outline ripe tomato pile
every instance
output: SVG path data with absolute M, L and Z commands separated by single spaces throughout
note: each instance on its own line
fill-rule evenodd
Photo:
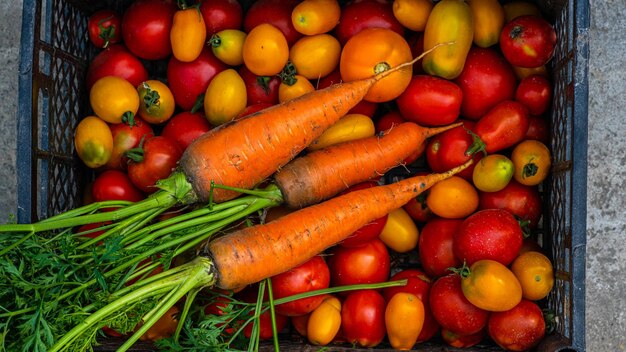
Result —
M 241 3 L 235 0 L 190 0 L 186 6 L 167 0 L 135 0 L 122 14 L 107 8 L 96 11 L 89 19 L 88 38 L 99 51 L 89 65 L 86 78 L 92 112 L 76 127 L 75 144 L 78 157 L 98 175 L 86 195 L 86 201 L 127 200 L 137 202 L 156 190 L 155 182 L 169 175 L 191 142 L 214 127 L 338 82 L 360 79 L 402 64 L 428 51 L 409 71 L 398 71 L 380 80 L 351 112 L 307 148 L 307 152 L 350 140 L 371 136 L 406 120 L 425 126 L 444 126 L 458 121 L 463 124 L 431 138 L 404 163 L 423 167 L 425 172 L 444 172 L 473 158 L 474 165 L 460 174 L 441 182 L 413 201 L 355 232 L 350 238 L 298 267 L 272 278 L 275 299 L 327 287 L 408 279 L 408 285 L 377 290 L 358 290 L 309 298 L 277 306 L 279 330 L 290 325 L 311 344 L 350 343 L 364 348 L 386 343 L 397 349 L 410 349 L 416 344 L 437 338 L 454 347 L 470 347 L 489 338 L 506 350 L 524 350 L 535 346 L 545 335 L 545 322 L 540 305 L 554 284 L 553 266 L 531 234 L 540 227 L 542 199 L 538 190 L 551 168 L 548 113 L 552 100 L 552 84 L 547 67 L 556 46 L 556 32 L 533 3 L 523 1 L 471 0 L 352 0 L 262 0 Z M 391 259 L 403 255 L 420 259 L 413 267 L 395 266 Z M 261 338 L 271 338 L 269 315 L 261 318 Z M 346 192 L 378 184 L 374 180 L 353 187 Z M 220 314 L 219 306 L 213 303 L 206 312 Z M 256 295 L 246 287 L 237 295 Z

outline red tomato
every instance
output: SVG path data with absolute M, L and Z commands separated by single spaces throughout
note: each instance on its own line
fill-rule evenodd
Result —
M 211 50 L 207 47 L 205 47 L 198 58 L 191 62 L 182 62 L 173 57 L 170 58 L 167 68 L 167 80 L 177 106 L 184 110 L 188 111 L 192 109 L 196 103 L 200 95 L 204 95 L 210 82 L 216 74 L 222 71 L 228 67 L 214 56 Z
M 243 23 L 244 32 L 249 33 L 255 27 L 263 23 L 268 23 L 273 25 L 281 31 L 290 46 L 304 35 L 297 31 L 293 25 L 291 18 L 292 12 L 295 7 L 300 1 L 296 0 L 260 0 L 253 3 L 245 13 Z
M 428 297 L 431 284 L 431 279 L 422 271 L 418 269 L 405 269 L 393 275 L 388 281 L 407 279 L 407 284 L 404 286 L 391 287 L 383 289 L 383 296 L 387 302 L 389 301 L 394 294 L 401 292 L 411 293 L 421 300 L 424 304 L 424 321 L 422 329 L 418 337 L 417 342 L 421 342 L 426 341 L 433 337 L 439 330 L 439 325 L 432 314 L 428 305 Z
M 117 76 L 125 79 L 135 87 L 148 79 L 148 73 L 142 62 L 136 56 L 131 53 L 121 44 L 116 44 L 110 46 L 96 55 L 89 65 L 86 78 L 87 89 L 90 90 L 94 83 L 101 78 L 108 76 Z
M 499 103 L 495 106 L 475 124 L 473 130 L 485 144 L 485 151 L 490 154 L 497 152 L 521 142 L 524 138 L 529 127 L 528 110 L 525 106 L 517 102 L 508 100 Z
M 339 246 L 333 247 L 330 251 L 331 254 L 328 259 L 328 265 L 330 270 L 332 286 L 337 286 L 367 283 L 377 283 L 386 281 L 389 277 L 390 271 L 390 259 L 388 251 L 384 243 L 378 239 L 374 239 L 365 243 L 358 247 L 350 248 Z
M 96 177 L 92 189 L 92 193 L 94 201 L 98 202 L 110 200 L 124 200 L 134 202 L 142 201 L 145 197 L 139 189 L 133 185 L 126 173 L 118 170 L 107 170 Z
M 212 315 L 221 316 L 225 314 L 225 311 L 224 311 L 231 301 L 231 299 L 223 296 L 216 296 L 213 301 L 205 306 L 204 313 L 207 315 Z M 231 335 L 236 331 L 234 326 L 229 326 L 223 328 L 223 333 L 227 335 Z M 216 324 L 217 327 L 221 327 L 225 324 Z M 238 323 L 234 323 L 231 325 L 235 325 Z
M 524 15 L 516 18 L 506 24 L 502 30 L 500 38 L 500 47 L 504 56 L 512 65 L 525 68 L 533 68 L 541 66 L 547 63 L 552 57 L 556 46 L 557 38 L 555 30 L 549 22 L 541 17 L 530 15 Z
M 123 35 L 124 43 L 132 53 L 141 58 L 149 60 L 157 60 L 167 58 L 172 52 L 170 40 L 170 32 L 172 25 L 174 13 L 177 9 L 175 2 L 166 0 L 136 0 L 125 11 L 122 19 Z
M 262 103 L 273 105 L 278 103 L 278 91 L 281 81 L 277 76 L 272 77 L 264 76 L 258 76 L 253 73 L 243 64 L 238 71 L 246 86 L 247 105 L 250 105 Z
M 353 247 L 357 247 L 378 237 L 382 231 L 388 219 L 388 214 L 360 228 L 347 238 L 338 244 L 340 246 L 349 248 Z M 374 181 L 367 181 L 354 185 L 347 190 L 340 193 L 341 194 L 345 194 L 357 190 L 373 187 L 378 184 Z
M 486 334 L 484 328 L 478 332 L 473 334 L 465 335 L 458 334 L 446 329 L 442 329 L 441 332 L 442 340 L 448 345 L 458 348 L 466 348 L 474 346 L 482 341 Z
M 347 42 L 349 38 L 366 28 L 380 27 L 389 29 L 401 35 L 404 35 L 404 26 L 397 20 L 393 14 L 392 3 L 386 0 L 355 0 L 348 2 L 342 9 L 339 22 L 334 30 L 335 35 L 343 45 Z
M 517 306 L 510 310 L 502 312 L 495 312 L 491 314 L 488 323 L 488 335 L 500 346 L 509 351 L 526 351 L 537 345 L 541 341 L 545 335 L 545 320 L 541 309 L 537 304 L 524 298 Z
M 463 121 L 463 125 L 454 128 L 436 135 L 431 138 L 425 151 L 427 162 L 433 172 L 444 172 L 452 168 L 460 165 L 473 158 L 474 163 L 457 175 L 471 182 L 474 167 L 479 160 L 483 157 L 483 153 L 475 153 L 473 157 L 465 153 L 473 145 L 474 141 L 472 136 L 468 131 L 474 128 L 474 122 L 470 121 Z
M 426 203 L 426 199 L 428 195 L 428 191 L 425 191 L 416 197 L 412 199 L 403 206 L 404 209 L 409 215 L 413 220 L 419 223 L 425 223 L 431 220 L 434 216 L 433 212 L 429 208 Z
M 496 192 L 479 192 L 479 210 L 490 209 L 504 209 L 508 211 L 516 217 L 522 220 L 528 221 L 530 229 L 536 228 L 542 213 L 542 202 L 540 194 L 536 186 L 525 186 L 512 179 L 505 188 Z
M 412 54 L 413 57 L 417 57 L 421 55 L 424 51 L 424 37 L 423 32 L 413 32 L 408 35 L 407 40 L 411 48 Z M 419 59 L 413 66 L 413 75 L 421 74 L 425 73 L 423 68 L 422 59 Z
M 550 134 L 548 122 L 545 118 L 531 115 L 527 118 L 529 118 L 529 127 L 524 138 L 525 139 L 537 140 L 547 144 L 549 141 Z
M 380 132 L 385 131 L 391 128 L 407 121 L 400 113 L 400 112 L 396 110 L 392 110 L 382 116 L 375 121 L 376 133 Z
M 472 47 L 469 52 L 463 69 L 460 75 L 454 81 L 461 89 L 463 93 L 463 99 L 461 107 L 461 115 L 466 118 L 476 120 L 485 114 L 499 102 L 513 99 L 517 82 L 513 69 L 510 65 L 495 49 L 487 48 Z
M 426 75 L 414 75 L 406 90 L 395 100 L 402 115 L 406 120 L 411 121 L 423 126 L 440 126 L 447 125 L 455 121 L 459 116 L 463 97 L 463 93 L 458 85 L 450 81 L 437 77 Z
M 255 103 L 257 104 L 248 105 L 235 119 L 241 118 L 255 113 L 271 106 L 275 104 L 263 103 Z
M 356 113 L 361 114 L 368 116 L 372 118 L 374 117 L 379 104 L 375 102 L 365 101 L 367 100 L 362 100 L 354 107 L 347 113 L 350 114 Z M 337 68 L 327 75 L 323 77 L 316 82 L 313 82 L 317 89 L 325 88 L 338 83 L 342 82 L 341 74 L 339 68 Z
M 307 335 L 307 327 L 310 315 L 311 314 L 304 314 L 306 315 L 294 316 L 290 318 L 291 322 L 296 332 L 302 336 L 306 337 Z
M 91 43 L 98 48 L 105 48 L 112 44 L 120 42 L 121 38 L 121 18 L 119 14 L 112 10 L 108 9 L 103 9 L 95 12 L 88 18 L 88 33 Z
M 429 296 L 429 303 L 433 315 L 443 329 L 449 330 L 457 334 L 466 335 L 477 333 L 481 331 L 486 325 L 490 313 L 475 306 L 466 299 L 461 288 L 461 277 L 456 274 L 451 274 L 439 278 L 432 284 Z
M 531 75 L 521 80 L 517 87 L 515 95 L 515 100 L 523 104 L 528 108 L 531 115 L 543 115 L 548 109 L 552 100 L 552 85 L 548 79 L 541 75 Z
M 330 274 L 328 266 L 323 258 L 319 255 L 312 258 L 306 262 L 288 271 L 277 275 L 271 278 L 274 299 L 277 299 L 314 290 L 328 288 L 330 281 Z M 295 316 L 307 314 L 314 310 L 326 297 L 324 294 L 302 299 L 278 305 L 275 308 L 277 313 L 289 316 Z
M 109 125 L 113 139 L 113 148 L 110 159 L 105 166 L 108 169 L 113 169 L 126 170 L 128 160 L 124 155 L 125 152 L 138 146 L 142 139 L 147 139 L 154 135 L 151 125 L 140 118 L 137 115 L 132 126 L 125 123 L 115 124 L 111 124 Z
M 454 235 L 453 244 L 454 255 L 469 266 L 479 260 L 488 259 L 496 261 L 504 265 L 509 265 L 517 256 L 522 245 L 523 239 L 523 233 L 519 224 L 513 215 L 504 209 L 488 209 L 475 212 L 464 220 Z
M 273 334 L 272 325 L 271 314 L 269 309 L 261 314 L 258 321 L 260 330 L 259 331 L 259 336 L 261 340 L 267 340 L 272 338 Z M 277 331 L 280 331 L 286 327 L 290 319 L 286 316 L 281 314 L 275 314 Z M 252 333 L 253 326 L 253 322 L 251 322 L 244 327 L 243 332 L 245 337 L 250 338 Z
M 449 274 L 448 268 L 461 266 L 464 263 L 454 255 L 453 246 L 453 239 L 463 221 L 462 219 L 454 219 L 434 218 L 426 223 L 422 229 L 420 236 L 418 245 L 420 262 L 425 272 L 432 277 L 440 277 Z
M 350 292 L 343 303 L 341 311 L 341 328 L 345 339 L 350 343 L 364 347 L 373 347 L 379 344 L 385 336 L 386 332 L 384 317 L 385 307 L 385 300 L 381 294 L 373 290 L 361 290 L 359 291 Z
M 128 173 L 131 180 L 135 186 L 146 193 L 153 193 L 158 189 L 154 186 L 157 181 L 168 177 L 176 166 L 178 161 L 183 153 L 175 142 L 166 137 L 160 136 L 156 136 L 145 140 L 143 144 L 132 156 L 128 154 L 127 155 L 131 160 L 128 166 Z
M 161 135 L 170 139 L 177 143 L 181 150 L 182 151 L 186 150 L 189 145 L 196 139 L 211 129 L 211 126 L 202 113 L 193 113 L 185 111 L 174 115 L 167 123 L 162 130 Z
M 202 0 L 199 7 L 205 23 L 207 31 L 207 38 L 210 38 L 211 35 L 225 29 L 239 29 L 242 27 L 243 17 L 243 10 L 241 4 L 236 0 Z

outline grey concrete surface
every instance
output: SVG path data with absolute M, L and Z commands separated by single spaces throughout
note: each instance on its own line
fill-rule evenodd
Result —
M 626 351 L 626 281 L 623 276 L 626 271 L 626 223 L 625 213 L 626 205 L 626 126 L 626 48 L 623 41 L 626 30 L 626 2 L 622 0 L 595 1 L 591 0 L 590 56 L 589 67 L 590 91 L 589 106 L 588 198 L 587 221 L 588 230 L 587 251 L 586 310 L 587 325 L 586 334 L 588 351 Z M 17 89 L 21 11 L 22 1 L 0 2 L 0 219 L 4 220 L 16 210 L 15 190 L 16 186 L 16 172 L 15 168 Z

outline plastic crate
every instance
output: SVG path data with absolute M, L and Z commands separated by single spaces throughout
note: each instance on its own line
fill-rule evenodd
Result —
M 18 119 L 18 222 L 23 223 L 45 218 L 70 209 L 81 203 L 83 185 L 92 177 L 76 157 L 73 142 L 73 131 L 78 122 L 89 112 L 88 94 L 84 85 L 85 72 L 89 61 L 96 53 L 87 38 L 87 18 L 95 9 L 110 5 L 121 12 L 131 1 L 23 0 Z M 551 114 L 551 135 L 550 146 L 554 158 L 552 175 L 544 184 L 545 205 L 543 238 L 545 247 L 553 260 L 556 274 L 555 288 L 546 300 L 545 305 L 556 313 L 557 323 L 555 332 L 547 337 L 536 350 L 543 351 L 585 351 L 585 268 L 586 234 L 587 122 L 589 31 L 589 2 L 581 0 L 550 0 L 537 2 L 552 20 L 558 33 L 559 43 L 551 68 L 554 85 L 554 103 Z M 431 342 L 415 346 L 420 351 L 452 351 L 456 349 Z M 283 346 L 289 350 L 317 350 L 317 348 L 289 340 Z M 498 350 L 493 344 L 464 351 Z M 151 351 L 149 346 L 138 344 L 135 351 Z M 101 346 L 101 351 L 115 345 L 114 339 Z M 332 347 L 327 350 L 350 350 L 343 347 Z

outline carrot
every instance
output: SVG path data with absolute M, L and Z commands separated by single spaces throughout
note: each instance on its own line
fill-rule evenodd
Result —
M 460 125 L 460 123 L 434 128 L 426 128 L 411 122 L 406 122 L 392 128 L 380 135 L 339 144 L 325 148 L 294 159 L 278 171 L 274 176 L 274 180 L 281 190 L 286 205 L 292 208 L 301 208 L 324 200 L 346 189 L 352 185 L 380 176 L 392 168 L 402 164 L 405 159 L 418 149 L 427 138 Z
M 217 286 L 223 289 L 233 289 L 254 283 L 285 271 L 300 264 L 329 247 L 341 241 L 361 227 L 404 205 L 410 200 L 436 183 L 461 171 L 471 164 L 471 161 L 444 173 L 412 177 L 392 184 L 365 189 L 348 193 L 286 215 L 266 224 L 253 226 L 216 239 L 208 243 L 204 250 L 206 255 L 212 260 L 216 270 Z

